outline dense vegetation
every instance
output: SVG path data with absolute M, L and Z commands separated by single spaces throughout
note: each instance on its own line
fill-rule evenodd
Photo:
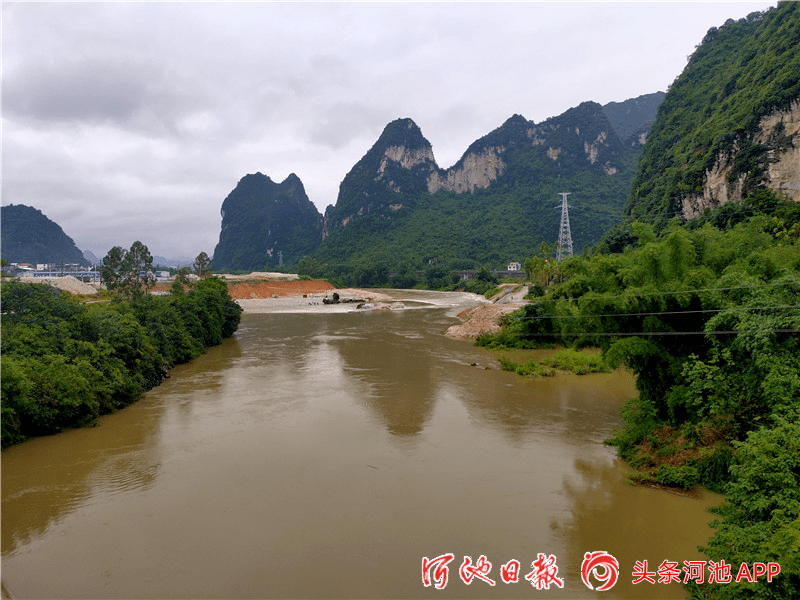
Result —
M 507 319 L 502 333 L 479 339 L 482 345 L 528 347 L 547 344 L 600 347 L 606 360 L 633 370 L 639 395 L 621 410 L 625 425 L 609 441 L 636 470 L 634 480 L 687 489 L 699 483 L 728 494 L 705 552 L 713 560 L 735 564 L 772 561 L 781 564 L 781 575 L 769 584 L 708 585 L 692 590 L 697 597 L 798 597 L 800 587 L 800 359 L 800 204 L 779 199 L 762 189 L 740 205 L 728 205 L 682 226 L 674 219 L 659 236 L 650 224 L 636 222 L 629 225 L 635 242 L 620 253 L 597 252 L 565 261 L 547 292 Z
M 11 280 L 2 282 L 2 446 L 7 447 L 29 437 L 57 432 L 69 427 L 93 424 L 99 415 L 109 413 L 136 400 L 142 392 L 159 384 L 171 366 L 188 361 L 202 354 L 207 347 L 219 344 L 237 329 L 240 317 L 240 307 L 228 297 L 227 286 L 215 278 L 200 280 L 187 292 L 164 298 L 141 294 L 129 302 L 119 299 L 104 303 L 84 304 L 67 294 L 43 284 L 28 284 Z
M 82 253 L 71 238 L 64 232 L 60 226 L 45 216 L 40 210 L 28 206 L 11 204 L 0 208 L 0 222 L 2 220 L 1 255 L 7 262 L 50 263 L 73 263 L 82 264 L 86 263 Z
M 307 196 L 302 183 L 296 175 L 292 174 L 279 184 L 259 172 L 243 177 L 221 205 L 222 227 L 219 240 L 213 256 L 213 268 L 218 271 L 274 271 L 282 264 L 295 266 L 298 260 L 314 251 L 321 241 L 322 217 Z
M 798 2 L 781 2 L 777 7 L 764 13 L 754 13 L 738 21 L 730 19 L 720 28 L 711 28 L 693 55 L 683 73 L 675 80 L 663 102 L 649 134 L 637 175 L 633 182 L 626 212 L 637 219 L 654 223 L 659 231 L 679 211 L 683 197 L 701 192 L 706 171 L 711 170 L 719 158 L 733 157 L 733 168 L 729 177 L 731 182 L 741 176 L 745 176 L 745 191 L 751 193 L 757 189 L 768 166 L 768 146 L 755 142 L 754 136 L 762 117 L 776 110 L 785 110 L 800 97 L 800 7 Z M 790 142 L 779 128 L 771 134 L 769 145 L 774 148 Z

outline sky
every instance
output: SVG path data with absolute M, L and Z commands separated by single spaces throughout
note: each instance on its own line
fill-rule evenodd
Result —
M 193 258 L 202 251 L 212 255 L 220 234 L 222 202 L 245 174 L 260 172 L 279 183 L 294 172 L 321 213 L 336 200 L 340 181 L 378 139 L 386 124 L 398 118 L 412 117 L 431 144 L 439 167 L 452 167 L 472 142 L 496 128 L 515 113 L 538 123 L 589 100 L 604 104 L 668 89 L 710 27 L 777 5 L 776 1 L 706 2 L 397 2 L 391 3 L 157 2 L 3 2 L 2 9 L 2 203 L 34 206 L 60 225 L 78 246 L 101 257 L 114 245 L 126 248 L 139 239 L 157 256 Z

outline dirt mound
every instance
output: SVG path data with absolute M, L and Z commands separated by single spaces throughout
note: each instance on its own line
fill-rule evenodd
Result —
M 462 321 L 461 325 L 452 326 L 446 331 L 446 335 L 457 339 L 473 340 L 483 333 L 489 334 L 498 333 L 502 329 L 498 324 L 499 319 L 504 315 L 520 308 L 521 304 L 491 304 L 482 305 L 462 311 L 458 316 Z
M 93 295 L 98 293 L 97 289 L 90 284 L 83 282 L 72 276 L 67 276 L 58 277 L 23 277 L 18 280 L 27 283 L 47 284 L 75 295 Z
M 299 275 L 275 272 L 252 272 L 245 275 L 236 275 L 225 273 L 217 275 L 216 276 L 228 281 L 245 281 L 254 279 L 258 279 L 280 281 L 294 281 L 299 279 Z
M 336 288 L 326 281 L 297 281 L 266 281 L 255 283 L 249 282 L 232 285 L 229 289 L 230 296 L 234 299 L 260 299 L 276 297 L 302 296 L 309 294 L 324 294 L 330 292 Z

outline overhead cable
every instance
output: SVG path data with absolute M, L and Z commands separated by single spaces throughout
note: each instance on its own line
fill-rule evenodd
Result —
M 771 305 L 773 306 L 753 307 L 732 307 L 724 309 L 704 309 L 681 311 L 669 311 L 651 312 L 629 313 L 591 314 L 581 315 L 548 315 L 529 317 L 521 317 L 515 320 L 520 321 L 546 319 L 568 319 L 572 318 L 585 319 L 596 317 L 648 316 L 677 315 L 708 313 L 714 313 L 730 311 L 762 310 L 775 309 L 800 308 L 800 305 Z
M 794 281 L 789 281 L 785 282 L 777 282 L 765 284 L 746 285 L 721 288 L 715 288 L 695 289 L 655 292 L 629 293 L 610 296 L 611 295 L 591 296 L 582 296 L 575 298 L 547 298 L 541 297 L 537 298 L 538 302 L 545 301 L 555 302 L 560 301 L 593 300 L 603 300 L 619 298 L 638 298 L 646 296 L 657 296 L 706 292 L 711 292 L 728 291 L 772 287 L 790 285 L 796 285 L 800 286 L 800 282 Z
M 573 333 L 569 332 L 535 333 L 525 333 L 523 337 L 569 337 L 592 336 L 611 336 L 615 337 L 634 336 L 644 337 L 649 336 L 698 335 L 736 335 L 750 333 L 800 333 L 800 329 L 748 329 L 750 330 L 704 331 L 676 331 L 670 332 L 666 331 L 646 332 L 577 332 Z

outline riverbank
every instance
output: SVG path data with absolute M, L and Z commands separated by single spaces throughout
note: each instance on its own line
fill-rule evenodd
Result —
M 66 294 L 54 294 L 47 285 L 26 285 L 13 280 L 3 282 L 2 347 L 2 374 L 3 422 L 1 443 L 4 448 L 34 437 L 55 433 L 71 428 L 94 424 L 99 416 L 111 413 L 138 400 L 142 393 L 159 385 L 173 366 L 191 361 L 233 335 L 240 321 L 240 308 L 229 298 L 226 284 L 210 277 L 198 282 L 191 293 L 175 297 L 143 296 L 132 301 L 83 303 Z
M 448 328 L 445 333 L 448 337 L 469 341 L 483 334 L 500 332 L 499 322 L 502 317 L 520 308 L 525 302 L 517 295 L 528 290 L 515 290 L 514 294 L 503 294 L 504 303 L 490 302 L 481 296 L 452 291 L 452 302 L 443 304 L 433 301 L 418 290 L 383 290 L 347 288 L 338 289 L 326 281 L 281 281 L 271 280 L 267 281 L 250 281 L 229 285 L 229 294 L 246 313 L 347 312 L 356 309 L 355 300 L 373 304 L 373 308 L 397 309 L 400 301 L 406 300 L 434 305 L 466 307 L 456 314 L 461 323 Z M 324 304 L 323 299 L 332 297 L 333 293 L 339 294 L 340 304 Z M 439 295 L 448 294 L 440 291 Z
M 502 329 L 499 323 L 503 316 L 521 308 L 522 304 L 503 303 L 505 304 L 487 304 L 469 308 L 458 314 L 461 324 L 452 326 L 444 333 L 449 337 L 464 340 L 475 340 L 481 335 L 498 333 Z
M 267 282 L 252 282 L 237 284 L 229 287 L 229 294 L 246 313 L 317 312 L 344 312 L 356 309 L 357 301 L 369 303 L 393 303 L 396 299 L 390 295 L 372 290 L 356 289 L 350 288 L 338 289 L 326 281 L 269 281 Z M 332 299 L 334 293 L 339 295 L 339 304 L 325 304 L 324 299 Z

